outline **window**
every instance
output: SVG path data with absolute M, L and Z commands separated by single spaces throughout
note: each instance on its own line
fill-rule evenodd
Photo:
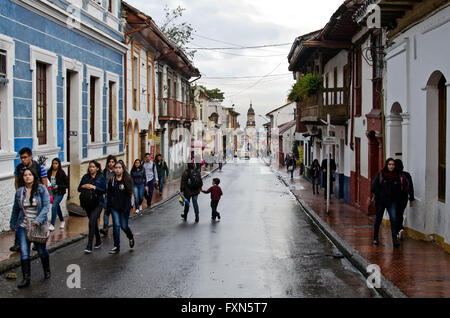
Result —
M 172 96 L 171 88 L 172 84 L 171 76 L 172 75 L 168 74 L 167 79 L 167 98 L 171 98 Z
M 446 199 L 446 143 L 447 121 L 446 122 L 447 114 L 447 103 L 446 80 L 443 75 L 440 80 L 438 85 L 439 97 L 439 120 L 439 145 L 438 184 L 438 200 L 445 203 Z
M 43 63 L 37 62 L 36 65 L 36 104 L 37 132 L 38 144 L 42 145 L 47 143 L 47 65 Z
M 95 142 L 95 120 L 96 104 L 95 106 L 96 98 L 96 86 L 96 78 L 92 76 L 90 78 L 90 128 L 91 142 Z
M 7 72 L 6 55 L 6 51 L 2 50 L 0 50 L 0 77 L 6 78 Z
M 173 93 L 173 98 L 176 102 L 177 98 L 177 77 L 174 77 L 174 81 L 173 88 L 174 86 Z
M 109 107 L 108 116 L 108 128 L 109 136 L 110 140 L 113 140 L 113 116 L 114 110 L 113 91 L 114 83 L 110 81 L 109 84 L 108 88 L 109 88 L 108 92 L 109 104 L 108 102 Z
M 111 14 L 112 13 L 113 1 L 114 0 L 108 0 L 108 10 Z
M 360 117 L 362 113 L 362 87 L 361 89 L 362 81 L 362 56 L 361 47 L 358 47 L 355 52 L 354 55 L 354 89 L 353 93 L 355 96 L 355 115 L 356 117 Z
M 163 87 L 162 72 L 158 71 L 160 72 L 157 72 L 158 90 L 158 95 L 159 105 L 161 108 L 162 104 L 163 92 Z
M 133 84 L 132 82 L 133 91 L 132 95 L 133 101 L 132 100 L 133 109 L 135 110 L 137 109 L 138 101 L 138 95 L 139 77 L 139 73 L 138 66 L 139 68 L 138 59 L 136 56 L 133 56 L 132 72 L 133 74 Z

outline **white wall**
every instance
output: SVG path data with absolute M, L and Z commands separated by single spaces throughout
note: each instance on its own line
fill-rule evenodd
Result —
M 396 38 L 386 57 L 387 63 L 387 81 L 385 111 L 387 115 L 393 103 L 399 102 L 404 113 L 402 125 L 402 148 L 404 163 L 413 178 L 416 201 L 412 209 L 408 208 L 407 226 L 426 235 L 437 234 L 444 238 L 446 244 L 450 243 L 450 169 L 447 169 L 446 203 L 437 202 L 437 179 L 437 152 L 436 143 L 437 123 L 436 108 L 432 101 L 434 92 L 432 88 L 427 86 L 430 76 L 436 71 L 440 71 L 450 82 L 450 64 L 448 58 L 450 54 L 450 44 L 442 39 L 447 39 L 450 32 L 450 6 L 423 21 Z M 450 152 L 450 113 L 447 109 L 447 159 Z M 447 108 L 450 103 L 450 91 L 447 85 Z M 389 134 L 386 138 L 393 138 Z

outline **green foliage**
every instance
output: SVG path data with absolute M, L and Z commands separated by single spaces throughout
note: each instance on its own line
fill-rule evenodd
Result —
M 209 89 L 202 85 L 198 85 L 198 87 L 201 87 L 210 98 L 215 100 L 222 101 L 224 100 L 224 92 L 221 92 L 221 90 L 219 88 Z M 191 86 L 191 96 L 192 96 L 194 92 L 197 85 L 193 86 Z
M 196 50 L 188 50 L 187 46 L 193 39 L 192 35 L 195 31 L 191 24 L 186 22 L 177 23 L 177 20 L 182 17 L 183 13 L 186 9 L 179 6 L 171 11 L 167 5 L 164 9 L 165 13 L 165 21 L 161 28 L 162 32 L 191 58 L 193 59 L 196 52 Z
M 288 98 L 290 101 L 294 101 L 298 102 L 310 96 L 314 95 L 323 90 L 323 78 L 319 75 L 314 73 L 314 74 L 310 73 L 300 78 L 292 87 L 289 93 Z

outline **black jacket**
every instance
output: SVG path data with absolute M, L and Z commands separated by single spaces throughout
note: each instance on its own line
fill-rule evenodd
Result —
M 403 171 L 399 174 L 402 175 L 402 174 L 408 179 L 409 185 L 409 190 L 407 193 L 401 192 L 400 195 L 399 199 L 400 203 L 405 204 L 406 204 L 408 200 L 408 198 L 411 202 L 415 200 L 414 197 L 414 190 L 412 178 L 410 174 L 407 172 Z
M 60 194 L 65 194 L 69 186 L 69 182 L 66 173 L 63 171 L 65 170 L 61 170 L 56 173 L 56 185 L 59 187 L 55 190 L 52 190 L 53 192 L 62 195 Z M 50 186 L 52 170 L 51 172 L 50 168 L 47 172 L 47 177 L 49 182 L 49 186 Z
M 388 179 L 383 177 L 381 172 L 377 174 L 377 175 L 373 181 L 371 187 L 371 192 L 375 194 L 375 200 L 377 204 L 382 204 L 386 207 L 399 200 L 400 196 L 400 180 L 398 176 L 393 179 Z
M 131 208 L 131 194 L 126 191 L 123 181 L 123 179 L 120 181 L 117 180 L 116 177 L 112 177 L 108 183 L 107 196 L 107 201 L 108 207 L 113 209 L 121 213 L 129 211 Z

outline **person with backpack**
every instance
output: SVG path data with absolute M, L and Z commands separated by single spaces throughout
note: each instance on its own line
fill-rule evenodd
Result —
M 105 168 L 102 172 L 105 178 L 106 186 L 106 190 L 107 192 L 108 183 L 111 178 L 115 175 L 114 168 L 115 165 L 117 161 L 116 157 L 112 155 L 108 155 L 106 162 L 107 166 Z M 103 226 L 101 230 L 100 228 L 100 233 L 105 236 L 109 235 L 108 234 L 109 228 L 109 221 L 111 213 L 110 209 L 108 208 L 107 199 L 105 196 L 104 208 L 103 221 Z
M 163 189 L 163 185 L 166 178 L 168 177 L 169 171 L 167 164 L 163 159 L 161 154 L 157 154 L 155 158 L 157 174 L 158 174 L 159 186 L 159 194 L 162 195 Z
M 150 153 L 146 153 L 144 156 L 145 161 L 143 165 L 144 170 L 145 172 L 146 180 L 145 191 L 144 195 L 146 199 L 147 203 L 147 207 L 150 208 L 152 200 L 153 193 L 155 185 L 159 185 L 158 184 L 159 181 L 155 163 L 151 160 L 151 156 Z
M 404 212 L 407 206 L 409 200 L 411 208 L 413 206 L 414 196 L 414 190 L 413 183 L 411 175 L 407 172 L 402 169 L 404 169 L 403 162 L 399 159 L 395 159 L 395 166 L 400 178 L 400 194 L 398 198 L 397 207 L 397 236 L 399 240 L 403 240 L 404 232 L 404 228 L 403 224 L 404 220 Z
M 385 209 L 388 211 L 391 227 L 392 239 L 394 248 L 398 248 L 400 245 L 397 239 L 397 204 L 400 193 L 400 179 L 395 167 L 395 162 L 393 158 L 388 158 L 383 169 L 377 174 L 372 183 L 371 188 L 371 192 L 376 196 L 370 200 L 375 200 L 376 217 L 374 227 L 374 238 L 373 245 L 379 245 L 379 239 L 378 235 Z
M 30 243 L 27 238 L 27 231 L 30 226 L 42 225 L 47 223 L 47 216 L 50 206 L 50 198 L 46 187 L 38 182 L 38 175 L 31 169 L 27 167 L 21 172 L 23 185 L 16 191 L 15 198 L 10 220 L 10 229 L 16 232 L 19 240 L 21 256 L 21 267 L 23 276 L 23 280 L 17 285 L 18 289 L 30 286 L 31 272 L 30 249 Z M 50 267 L 49 254 L 46 248 L 46 243 L 33 243 L 36 247 L 41 260 L 44 272 L 44 279 L 50 278 Z
M 288 170 L 291 174 L 291 180 L 293 180 L 293 174 L 296 168 L 296 161 L 294 157 L 293 156 L 289 156 L 289 160 L 287 162 L 287 168 Z
M 133 182 L 134 196 L 135 213 L 139 213 L 140 210 L 142 210 L 142 204 L 144 197 L 146 179 L 145 172 L 140 159 L 136 159 L 130 172 L 131 177 Z
M 192 197 L 192 202 L 194 207 L 195 217 L 195 222 L 198 223 L 199 221 L 199 210 L 197 201 L 198 195 L 203 185 L 203 181 L 202 180 L 200 171 L 198 171 L 192 163 L 188 163 L 187 169 L 183 173 L 181 178 L 180 191 L 184 196 L 189 203 Z M 189 211 L 189 204 L 185 204 L 184 209 L 184 213 L 180 215 L 186 221 L 187 219 L 187 215 Z
M 115 166 L 115 176 L 109 180 L 107 196 L 109 205 L 113 219 L 113 229 L 114 247 L 108 252 L 111 254 L 116 254 L 120 252 L 120 228 L 124 231 L 129 241 L 130 248 L 133 248 L 135 243 L 133 234 L 128 225 L 129 216 L 132 205 L 133 189 L 133 184 L 131 176 L 128 173 L 123 161 L 119 160 Z
M 105 178 L 101 171 L 101 164 L 95 160 L 89 161 L 89 167 L 87 173 L 82 177 L 77 191 L 80 192 L 80 205 L 85 210 L 89 220 L 89 226 L 88 243 L 84 252 L 88 254 L 92 253 L 92 247 L 94 236 L 95 235 L 96 240 L 95 249 L 99 248 L 102 244 L 99 231 L 98 222 L 104 203 L 104 195 L 106 191 L 106 183 Z
M 320 174 L 320 165 L 318 159 L 314 159 L 314 160 L 310 168 L 311 172 L 312 183 L 313 187 L 313 194 L 319 194 Z
M 218 178 L 213 178 L 212 182 L 212 186 L 207 190 L 206 191 L 202 190 L 201 191 L 206 194 L 211 193 L 211 201 L 212 215 L 211 217 L 212 221 L 215 221 L 216 217 L 220 220 L 221 216 L 217 209 L 220 199 L 223 194 L 223 193 L 219 185 L 220 183 L 220 179 Z
M 50 168 L 47 172 L 47 174 L 50 179 L 50 187 L 49 187 L 53 197 L 51 222 L 49 226 L 49 230 L 53 232 L 56 219 L 58 215 L 60 222 L 60 228 L 63 229 L 65 225 L 64 219 L 60 205 L 61 202 L 69 186 L 69 182 L 67 176 L 62 167 L 60 159 L 56 157 L 52 160 L 52 164 Z
M 47 188 L 48 186 L 47 172 L 43 164 L 33 160 L 31 148 L 25 147 L 19 151 L 19 157 L 21 161 L 17 166 L 14 172 L 15 178 L 15 189 L 17 190 L 21 187 L 25 186 L 23 179 L 23 173 L 27 167 L 28 168 L 33 171 L 37 178 L 38 182 L 42 184 Z M 15 240 L 14 244 L 10 249 L 11 252 L 20 252 L 20 247 L 17 232 L 15 234 Z

